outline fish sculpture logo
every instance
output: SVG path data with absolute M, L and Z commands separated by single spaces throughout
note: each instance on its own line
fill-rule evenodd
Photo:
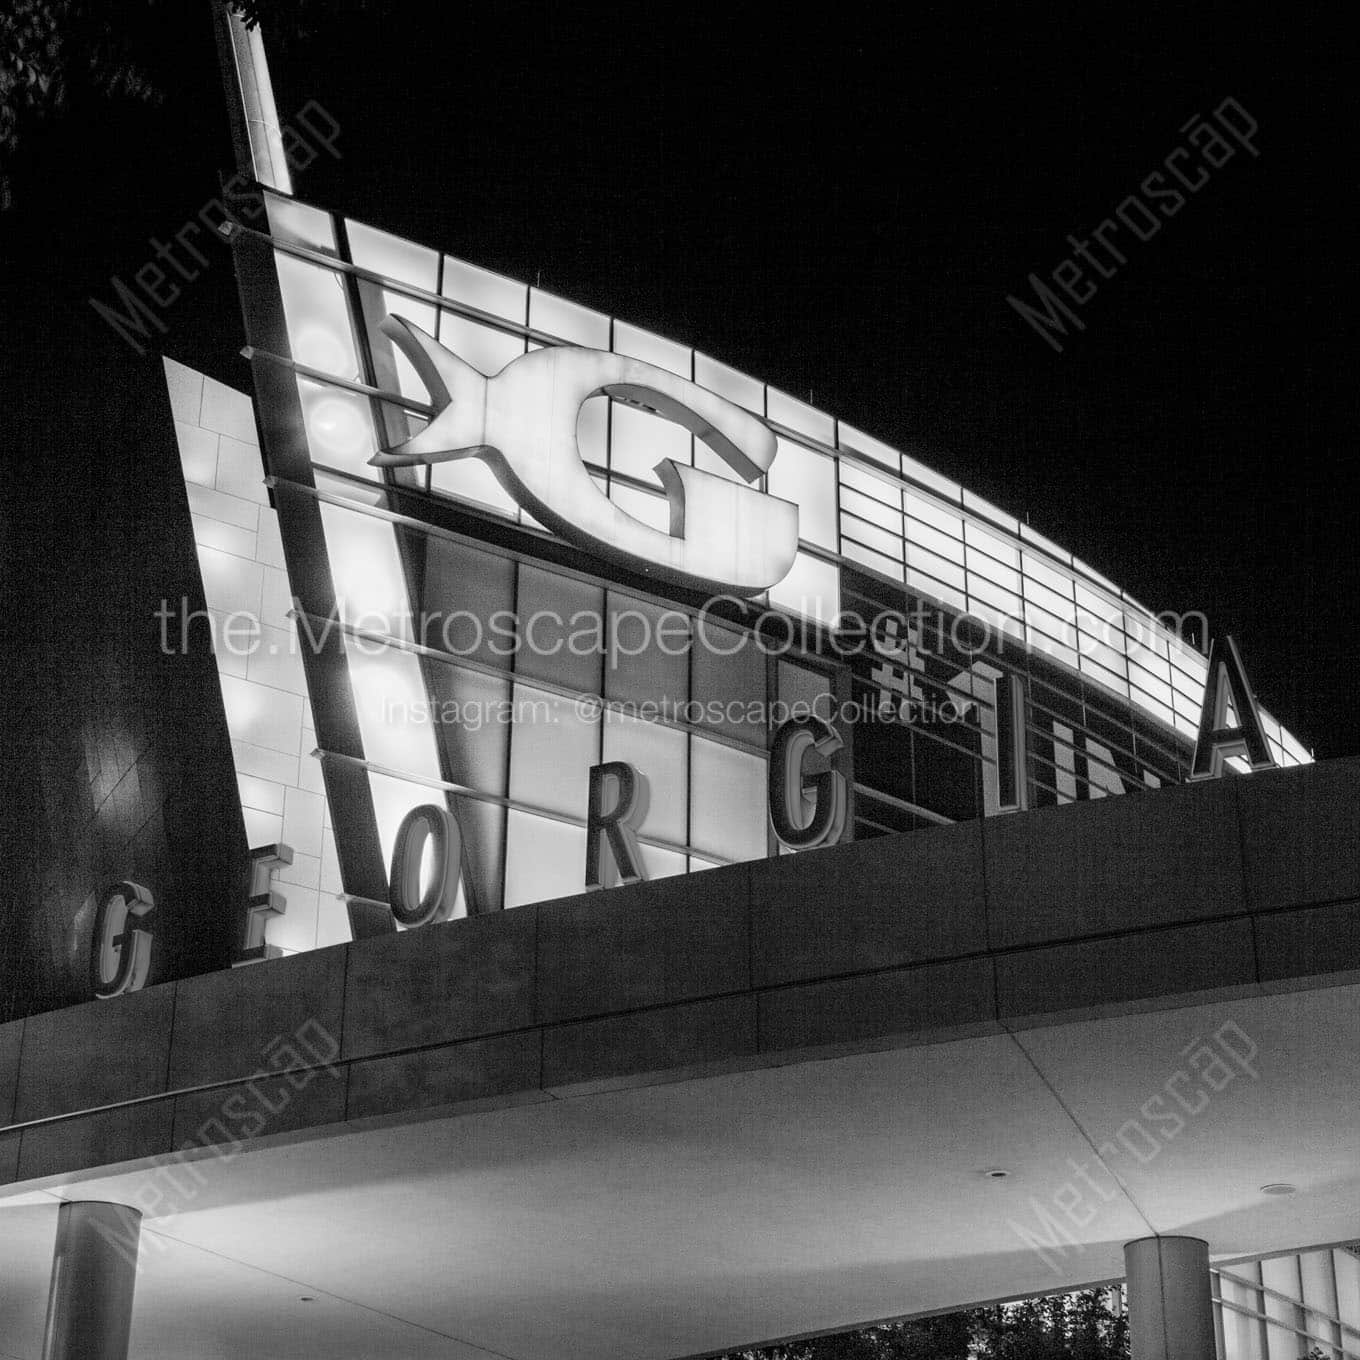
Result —
M 380 328 L 410 360 L 430 395 L 436 415 L 418 435 L 370 460 L 377 467 L 406 467 L 469 458 L 483 459 L 513 500 L 545 526 L 579 546 L 671 582 L 749 597 L 779 583 L 792 567 L 798 547 L 798 507 L 748 485 L 771 467 L 777 448 L 775 436 L 761 420 L 714 393 L 658 367 L 624 355 L 570 346 L 542 348 L 516 358 L 489 378 L 404 317 L 387 316 Z M 694 433 L 742 479 L 740 483 L 666 458 L 654 468 L 669 502 L 669 534 L 642 522 L 613 503 L 594 482 L 580 454 L 576 429 L 582 404 L 599 394 L 638 404 Z

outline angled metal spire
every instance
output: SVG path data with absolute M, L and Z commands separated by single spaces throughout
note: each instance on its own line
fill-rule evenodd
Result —
M 248 30 L 239 15 L 228 8 L 224 0 L 212 0 L 215 28 L 238 170 L 264 185 L 292 194 L 291 174 L 285 155 L 260 24 Z

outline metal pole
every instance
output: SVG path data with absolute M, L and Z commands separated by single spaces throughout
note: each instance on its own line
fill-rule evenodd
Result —
M 213 17 L 238 170 L 249 178 L 288 194 L 292 193 L 291 174 L 285 152 L 260 25 L 248 30 L 241 18 L 222 0 L 212 0 Z
M 141 1221 L 141 1211 L 124 1205 L 100 1201 L 64 1202 L 60 1207 L 47 1313 L 43 1360 L 127 1360 Z

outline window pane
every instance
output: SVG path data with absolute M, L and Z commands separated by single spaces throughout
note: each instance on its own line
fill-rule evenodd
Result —
M 520 644 L 516 657 L 517 673 L 547 680 L 578 694 L 597 695 L 601 692 L 604 637 L 604 591 L 598 587 L 526 564 L 520 564 L 517 604 Z
M 991 533 L 968 520 L 965 524 L 965 540 L 970 548 L 970 562 L 975 549 L 978 555 L 984 554 L 1011 569 L 1018 569 L 1020 565 L 1020 553 L 1016 548 L 998 536 Z
M 340 618 L 345 623 L 377 634 L 410 637 L 410 613 L 405 582 L 391 524 L 362 513 L 322 502 L 320 510 Z
M 548 334 L 565 343 L 608 351 L 610 343 L 610 318 L 605 315 L 532 287 L 529 291 L 529 324 L 532 329 Z
M 639 849 L 642 860 L 646 879 L 651 880 L 687 873 L 687 857 L 683 854 L 658 847 L 642 844 Z
M 900 535 L 846 513 L 842 518 L 843 541 L 850 541 L 871 548 L 877 553 L 891 560 L 895 568 L 892 574 L 897 575 L 902 564 L 903 543 Z
M 414 654 L 392 647 L 377 649 L 373 644 L 346 637 L 345 647 L 348 669 L 365 757 L 370 761 L 399 773 L 440 781 L 441 777 L 430 709 L 418 658 Z
M 902 560 L 898 557 L 889 557 L 857 543 L 848 534 L 842 538 L 841 552 L 844 557 L 854 562 L 859 563 L 896 581 L 902 578 Z
M 965 489 L 963 493 L 963 503 L 965 507 L 981 515 L 1016 535 L 1019 531 L 1019 521 L 982 499 L 972 494 Z
M 759 747 L 765 746 L 768 739 L 765 723 L 759 716 L 766 694 L 766 657 L 749 634 L 721 627 L 707 618 L 696 623 L 692 664 L 693 694 L 698 710 L 695 716 L 700 722 L 729 737 Z M 757 714 L 753 721 L 750 712 L 753 708 Z
M 432 336 L 438 326 L 435 307 L 362 280 L 359 287 L 377 386 L 385 391 L 395 391 L 414 401 L 427 404 L 432 400 L 430 394 L 407 357 L 386 334 L 379 329 L 380 323 L 389 315 L 404 317 Z
M 443 295 L 455 301 L 492 315 L 523 325 L 526 319 L 527 285 L 445 255 L 442 288 Z
M 328 213 L 304 203 L 265 191 L 264 196 L 270 234 L 277 239 L 331 254 L 337 254 L 334 225 Z
M 376 482 L 380 480 L 379 472 L 368 463 L 378 444 L 373 428 L 371 404 L 368 399 L 351 392 L 299 377 L 298 387 L 311 461 Z
M 282 252 L 274 252 L 291 353 L 296 362 L 348 381 L 360 381 L 361 373 L 348 304 L 340 274 L 303 261 Z
M 662 533 L 669 533 L 670 515 L 668 498 L 663 494 L 651 494 L 645 491 L 616 482 L 610 486 L 609 496 L 620 508 L 641 522 Z
M 703 354 L 696 353 L 694 357 L 695 372 L 694 379 L 700 386 L 760 416 L 764 415 L 764 386 L 759 381 L 744 374 Z
M 603 731 L 603 760 L 608 761 L 620 760 L 631 764 L 646 781 L 647 795 L 642 819 L 632 824 L 642 834 L 681 845 L 686 844 L 688 792 L 687 783 L 687 736 L 683 731 L 607 712 Z
M 1023 571 L 1028 579 L 1036 581 L 1067 600 L 1073 600 L 1073 584 L 1071 578 L 1059 571 L 1034 553 L 1024 552 L 1022 556 Z
M 830 623 L 840 614 L 839 569 L 834 565 L 813 557 L 807 553 L 799 551 L 793 567 L 783 580 L 770 590 L 769 598 L 772 605 L 826 624 Z
M 816 453 L 799 444 L 780 438 L 777 453 L 768 473 L 768 487 L 770 494 L 795 503 L 799 508 L 799 539 L 834 551 L 836 547 L 836 468 L 834 459 Z
M 907 522 L 907 540 L 913 548 L 918 546 L 960 569 L 964 566 L 964 545 L 951 535 L 910 518 Z M 909 548 L 909 557 L 914 555 Z M 961 576 L 957 584 L 962 585 Z
M 696 736 L 691 736 L 691 844 L 697 849 L 732 861 L 763 858 L 767 853 L 766 825 L 766 759 Z
M 898 473 L 900 468 L 900 459 L 898 451 L 875 439 L 841 422 L 838 428 L 838 434 L 840 447 L 850 449 L 871 459 L 894 473 Z
M 688 617 L 675 610 L 668 610 L 612 591 L 608 596 L 609 622 L 607 638 L 609 649 L 605 667 L 605 697 L 634 703 L 666 701 L 678 706 L 688 698 L 690 628 Z
M 502 486 L 488 464 L 479 458 L 468 458 L 432 465 L 431 470 L 431 488 L 435 493 L 482 507 L 508 518 L 518 518 L 518 509 L 514 500 Z
M 841 515 L 852 514 L 856 519 L 866 520 L 892 533 L 900 538 L 903 532 L 903 519 L 900 507 L 900 498 L 885 499 L 875 494 L 867 494 L 853 486 L 842 475 L 841 498 Z M 881 491 L 888 492 L 889 488 L 883 487 Z
M 825 444 L 835 446 L 835 424 L 832 417 L 795 398 L 774 388 L 767 388 L 767 413 L 770 420 L 800 433 L 805 434 Z
M 632 356 L 677 374 L 687 379 L 691 378 L 692 362 L 692 353 L 689 348 L 636 327 L 616 320 L 614 326 L 614 350 L 618 353 Z
M 511 724 L 510 681 L 453 664 L 428 659 L 423 666 L 430 698 L 429 726 L 443 749 L 451 781 L 485 794 L 506 796 L 507 756 Z
M 913 519 L 929 526 L 955 540 L 962 540 L 962 518 L 944 510 L 931 501 L 907 491 L 904 495 L 904 502 L 907 515 Z
M 615 401 L 611 403 L 611 471 L 629 476 L 652 485 L 657 485 L 656 465 L 664 459 L 671 459 L 686 466 L 692 462 L 692 437 L 688 431 L 674 422 L 627 404 Z
M 955 482 L 938 474 L 932 469 L 903 453 L 902 458 L 902 476 L 933 491 L 951 501 L 960 501 L 962 496 L 962 488 Z
M 818 715 L 829 716 L 830 710 L 829 697 L 832 693 L 831 677 L 812 668 L 781 660 L 778 664 L 778 696 L 782 704 L 790 705 L 799 704 Z
M 510 796 L 513 801 L 584 820 L 588 810 L 588 770 L 599 762 L 600 727 L 598 723 L 583 721 L 571 701 L 524 684 L 514 685 L 515 723 L 511 738 Z
M 516 637 L 513 618 L 515 565 L 511 560 L 435 534 L 398 528 L 398 540 L 409 563 L 416 593 L 413 600 L 418 626 L 417 640 L 424 646 L 501 669 L 510 668 Z
M 353 264 L 386 278 L 411 285 L 431 293 L 436 292 L 438 283 L 438 253 L 433 250 L 350 219 L 346 225 Z
M 585 890 L 585 832 L 582 828 L 512 810 L 508 813 L 505 888 L 505 904 L 507 908 L 578 894 Z
M 525 343 L 522 337 L 468 319 L 446 310 L 440 310 L 438 338 L 441 344 L 486 375 L 493 376 L 525 351 Z

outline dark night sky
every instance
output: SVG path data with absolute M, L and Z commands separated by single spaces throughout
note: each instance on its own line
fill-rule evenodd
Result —
M 281 115 L 315 98 L 340 122 L 342 160 L 321 159 L 297 179 L 299 194 L 689 342 L 919 456 L 1071 549 L 1154 609 L 1204 609 L 1218 630 L 1237 634 L 1261 699 L 1320 756 L 1360 753 L 1360 723 L 1351 700 L 1351 627 L 1357 616 L 1357 518 L 1349 468 L 1355 436 L 1355 268 L 1347 212 L 1356 125 L 1349 39 L 1297 16 L 1181 10 L 1173 18 L 1009 17 L 1005 27 L 947 6 L 889 16 L 838 6 L 819 19 L 631 7 L 579 19 L 536 5 L 394 7 L 385 20 L 335 18 L 325 34 L 271 55 Z M 77 101 L 63 123 L 31 139 L 3 232 L 5 309 L 20 402 L 32 399 L 34 374 L 85 360 L 111 375 L 138 361 L 85 303 L 152 257 L 148 237 L 168 238 L 210 198 L 231 160 L 207 7 L 184 6 L 151 56 L 169 94 L 155 110 Z M 1004 301 L 1034 271 L 1045 275 L 1185 138 L 1180 125 L 1232 95 L 1260 122 L 1258 160 L 1241 151 L 1148 243 L 1117 237 L 1129 259 L 1080 313 L 1087 326 L 1054 354 Z M 164 351 L 244 387 L 239 312 L 225 250 L 165 313 Z M 10 457 L 9 494 L 22 494 L 52 451 L 16 448 Z

